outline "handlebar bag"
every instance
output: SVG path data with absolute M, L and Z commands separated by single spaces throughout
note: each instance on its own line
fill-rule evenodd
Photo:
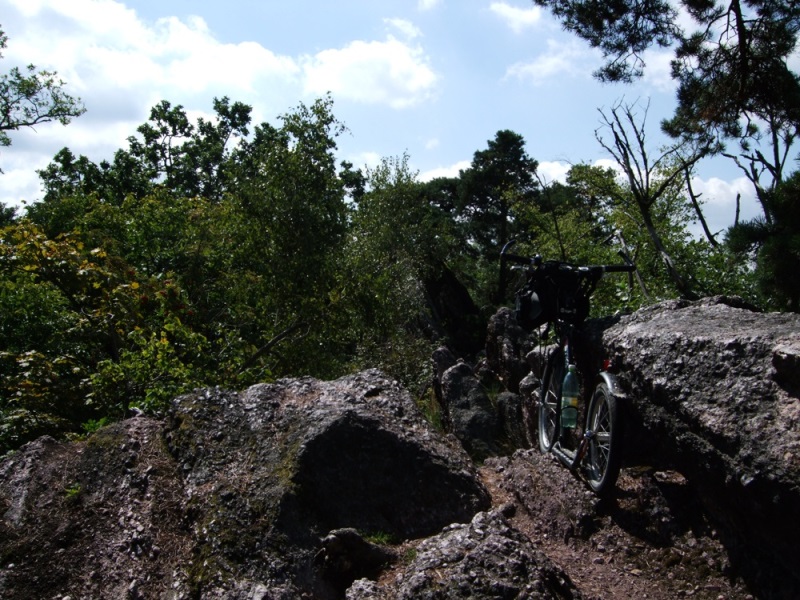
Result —
M 559 319 L 575 324 L 582 322 L 589 315 L 589 292 L 585 284 L 586 279 L 578 274 L 570 272 L 564 272 L 555 277 L 541 277 L 529 280 L 516 294 L 515 311 L 516 320 L 525 329 L 532 330 L 546 323 L 555 321 Z
M 535 291 L 532 287 L 526 286 L 517 293 L 515 301 L 515 316 L 518 323 L 526 330 L 531 330 L 539 327 L 548 321 L 537 291 Z

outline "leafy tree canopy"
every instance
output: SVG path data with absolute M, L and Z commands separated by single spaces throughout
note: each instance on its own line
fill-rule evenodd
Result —
M 86 111 L 79 99 L 74 98 L 63 90 L 64 83 L 55 72 L 39 70 L 33 65 L 28 65 L 24 70 L 14 66 L 9 72 L 0 75 L 0 146 L 11 146 L 10 132 L 48 122 L 57 121 L 65 125 Z M 2 50 L 6 48 L 8 39 L 4 31 L 0 27 L 0 58 L 2 58 Z
M 675 48 L 671 74 L 678 84 L 678 106 L 673 117 L 663 123 L 664 130 L 674 137 L 686 137 L 720 152 L 726 141 L 738 141 L 741 156 L 733 155 L 756 185 L 763 185 L 758 176 L 765 172 L 777 183 L 782 179 L 789 149 L 795 141 L 800 123 L 800 77 L 790 68 L 789 58 L 796 48 L 800 26 L 800 4 L 794 1 L 742 0 L 720 3 L 713 0 L 681 0 L 678 4 L 662 0 L 533 0 L 536 5 L 550 8 L 566 29 L 575 33 L 603 52 L 608 62 L 595 74 L 602 80 L 628 82 L 641 76 L 645 65 L 644 51 L 654 46 Z M 677 7 L 687 13 L 695 26 L 690 30 L 680 28 Z M 764 141 L 771 150 L 765 153 L 757 147 Z

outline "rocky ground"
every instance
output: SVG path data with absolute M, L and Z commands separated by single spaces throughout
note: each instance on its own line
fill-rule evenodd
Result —
M 512 456 L 488 459 L 480 469 L 480 477 L 492 495 L 492 510 L 503 514 L 515 529 L 527 536 L 542 553 L 569 577 L 572 585 L 564 586 L 568 590 L 578 590 L 576 595 L 544 595 L 555 598 L 672 600 L 678 598 L 694 598 L 706 600 L 752 600 L 777 596 L 751 589 L 732 564 L 728 552 L 697 502 L 686 479 L 676 472 L 666 472 L 640 467 L 623 469 L 615 494 L 603 501 L 593 495 L 582 483 L 554 460 L 534 450 L 520 450 Z M 399 579 L 404 567 L 400 565 L 381 574 L 381 590 L 391 589 L 392 580 Z M 410 541 L 398 548 L 398 553 L 408 555 L 420 541 Z M 357 594 L 355 598 L 386 598 L 382 595 Z M 498 595 L 497 598 L 528 598 L 524 594 L 517 596 Z
M 623 469 L 615 496 L 600 501 L 575 477 L 549 457 L 534 450 L 520 450 L 512 456 L 488 459 L 480 468 L 480 477 L 492 496 L 492 509 L 500 512 L 542 552 L 567 574 L 583 599 L 645 598 L 657 600 L 686 597 L 717 600 L 769 598 L 749 589 L 732 565 L 726 550 L 699 507 L 686 480 L 677 472 L 659 472 L 644 468 Z M 70 496 L 68 479 L 61 482 L 64 488 L 42 494 L 41 500 L 49 503 L 48 517 L 30 525 L 27 538 L 41 541 L 39 553 L 28 557 L 22 573 L 12 562 L 3 568 L 6 585 L 14 583 L 14 598 L 58 598 L 51 586 L 54 554 L 70 554 L 70 567 L 95 579 L 86 583 L 86 589 L 101 589 L 120 598 L 168 598 L 172 588 L 182 588 L 186 573 L 158 571 L 157 565 L 168 553 L 172 561 L 187 550 L 179 521 L 165 527 L 167 521 L 178 516 L 183 499 L 177 486 L 165 485 L 170 478 L 160 478 L 175 469 L 160 458 L 158 465 L 151 465 L 149 492 L 142 499 L 162 522 L 156 539 L 130 514 L 119 514 L 114 498 L 108 498 L 109 521 L 98 531 L 98 520 L 105 521 L 102 504 L 92 511 L 74 511 L 74 504 L 86 501 L 78 495 Z M 59 467 L 65 473 L 81 468 L 68 462 L 80 460 L 82 452 L 64 452 Z M 411 540 L 393 549 L 400 555 L 410 556 L 421 540 Z M 128 557 L 130 577 L 110 563 L 122 555 Z M 384 583 L 397 576 L 397 570 L 385 570 L 379 577 Z M 60 445 L 50 444 L 47 451 L 60 452 Z
M 514 526 L 528 536 L 553 562 L 564 570 L 584 597 L 590 599 L 632 598 L 667 599 L 686 597 L 719 600 L 758 598 L 738 576 L 713 526 L 707 521 L 686 480 L 677 472 L 660 472 L 641 467 L 622 470 L 615 495 L 605 500 L 598 499 L 575 477 L 554 460 L 534 450 L 524 450 L 510 457 L 489 459 L 481 469 L 482 480 L 493 495 L 493 505 L 511 504 L 514 508 L 511 519 Z
M 660 462 L 660 466 L 625 466 L 613 494 L 601 500 L 551 457 L 530 448 L 484 459 L 476 467 L 453 435 L 443 435 L 424 420 L 407 392 L 375 370 L 332 381 L 285 380 L 236 393 L 210 388 L 179 398 L 167 420 L 139 416 L 102 429 L 84 440 L 66 443 L 43 437 L 0 461 L 0 598 L 76 600 L 80 598 L 274 600 L 363 600 L 536 599 L 697 598 L 717 600 L 797 598 L 791 570 L 783 580 L 769 576 L 776 568 L 762 543 L 743 543 L 736 527 L 717 528 L 720 512 L 710 517 L 697 481 Z M 775 495 L 771 507 L 797 508 L 794 499 Z M 710 454 L 695 454 L 698 463 Z

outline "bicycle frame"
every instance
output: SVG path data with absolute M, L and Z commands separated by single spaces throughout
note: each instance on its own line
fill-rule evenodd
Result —
M 560 396 L 555 399 L 558 404 L 556 408 L 556 424 L 557 436 L 551 451 L 565 466 L 572 470 L 578 467 L 585 456 L 589 441 L 595 433 L 588 428 L 589 423 L 585 422 L 583 426 L 583 432 L 577 449 L 573 452 L 564 446 L 564 437 L 567 430 L 560 425 Z M 574 348 L 575 344 L 576 326 L 562 321 L 556 321 L 555 330 L 559 340 L 559 347 L 563 353 L 563 368 L 565 373 L 571 364 L 577 364 Z M 586 397 L 586 386 L 584 385 L 579 401 L 581 406 L 584 410 L 580 411 L 584 416 L 584 422 L 588 415 Z M 542 389 L 539 402 L 543 402 L 548 390 Z M 561 371 L 552 371 L 548 377 L 553 377 L 556 372 L 561 377 Z M 578 369 L 578 374 L 583 374 L 584 369 Z
M 556 261 L 542 262 L 541 257 L 527 258 L 506 253 L 509 243 L 501 253 L 501 265 L 507 260 L 527 266 L 527 283 L 517 292 L 518 304 L 518 319 L 523 318 L 526 324 L 536 326 L 544 320 L 553 327 L 558 341 L 557 348 L 548 356 L 542 379 L 540 393 L 537 405 L 539 446 L 543 452 L 552 454 L 565 466 L 574 471 L 582 466 L 584 478 L 595 493 L 601 494 L 613 488 L 621 463 L 621 430 L 624 425 L 618 402 L 624 398 L 616 376 L 605 367 L 596 371 L 590 367 L 591 360 L 579 361 L 577 344 L 582 338 L 581 326 L 589 312 L 589 299 L 599 281 L 606 272 L 633 272 L 636 266 L 623 254 L 626 265 L 577 266 Z M 578 377 L 584 376 L 582 391 L 579 395 L 579 413 L 583 414 L 577 435 L 573 426 L 562 427 L 562 379 L 571 365 L 576 365 Z M 520 298 L 535 298 L 543 318 L 537 320 L 520 310 Z M 542 309 L 542 293 L 549 304 Z

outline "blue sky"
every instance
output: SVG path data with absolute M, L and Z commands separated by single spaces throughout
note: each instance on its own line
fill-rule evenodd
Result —
M 668 77 L 670 53 L 648 53 L 646 77 L 634 86 L 602 85 L 590 76 L 602 59 L 528 0 L 235 0 L 219 1 L 159 0 L 0 0 L 0 23 L 9 39 L 0 68 L 29 64 L 55 71 L 67 82 L 67 91 L 83 100 L 88 112 L 65 127 L 52 123 L 12 134 L 12 146 L 0 151 L 0 202 L 15 205 L 41 197 L 36 169 L 43 168 L 64 145 L 96 162 L 110 158 L 147 118 L 150 108 L 162 99 L 184 106 L 191 116 L 209 116 L 213 98 L 223 96 L 252 105 L 254 120 L 274 123 L 277 116 L 331 92 L 336 116 L 350 129 L 339 141 L 339 157 L 362 167 L 407 152 L 421 179 L 457 174 L 499 129 L 510 129 L 525 137 L 528 154 L 540 162 L 540 174 L 547 180 L 562 179 L 570 164 L 581 162 L 611 164 L 594 137 L 601 120 L 598 111 L 620 100 L 649 102 L 648 138 L 654 151 L 663 140 L 657 125 L 674 108 L 674 88 Z M 745 216 L 757 215 L 750 186 L 727 161 L 715 160 L 700 164 L 694 186 L 705 201 L 712 227 L 719 229 L 733 222 L 735 194 L 742 192 Z

